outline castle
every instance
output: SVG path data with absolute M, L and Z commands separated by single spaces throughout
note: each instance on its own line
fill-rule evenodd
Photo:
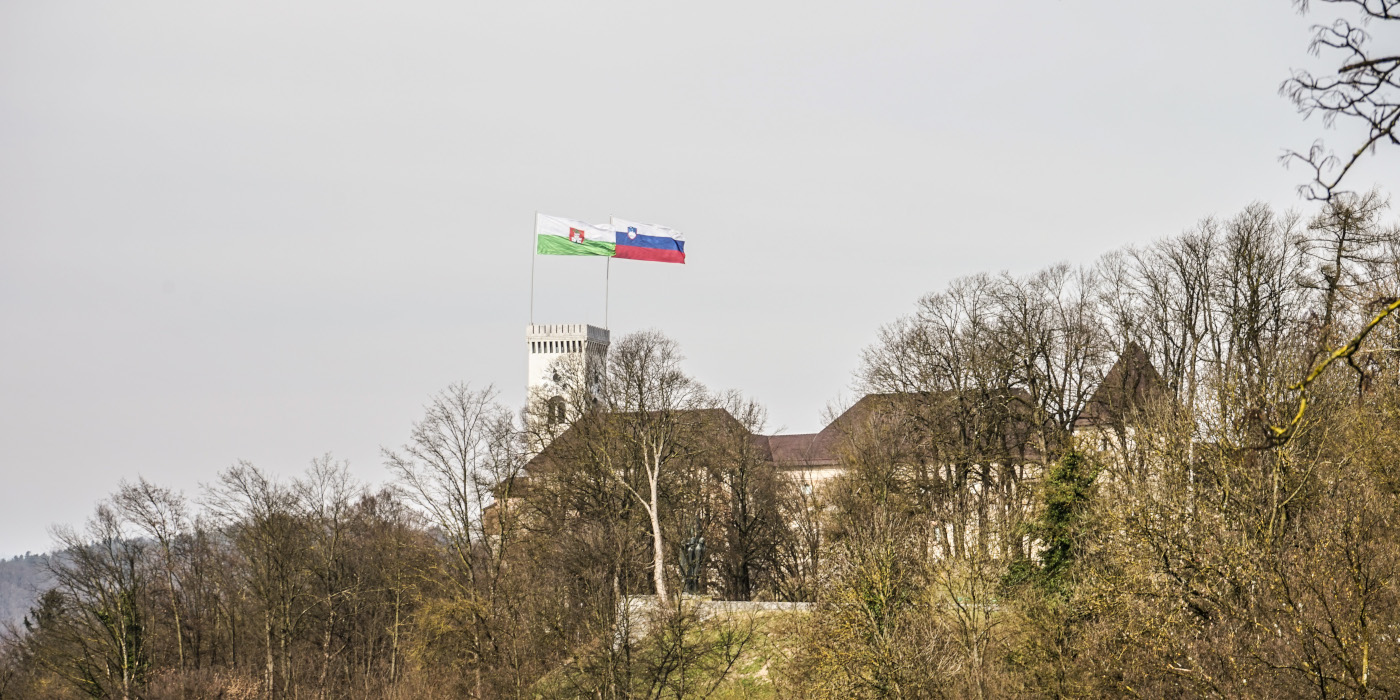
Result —
M 943 397 L 874 394 L 864 396 L 816 433 L 777 435 L 748 434 L 751 447 L 761 458 L 802 483 L 805 490 L 816 487 L 843 473 L 841 454 L 843 441 L 896 413 L 907 413 L 910 404 L 920 403 L 925 424 L 939 419 L 940 403 L 956 403 Z M 1113 364 L 1070 426 L 1073 439 L 1087 449 L 1106 450 L 1131 440 L 1130 418 L 1169 395 L 1165 382 L 1140 347 L 1131 343 Z M 538 396 L 560 383 L 559 371 L 584 372 L 584 386 L 596 386 L 603 373 L 610 341 L 609 330 L 586 324 L 530 325 L 526 332 L 528 363 L 527 395 Z M 1026 464 L 1042 461 L 1033 438 L 1035 421 L 1029 408 L 1030 399 L 1021 392 L 1007 391 L 1003 402 L 1008 408 L 995 432 L 994 444 L 978 456 L 1019 478 Z M 547 416 L 534 416 L 552 423 L 564 423 L 564 396 L 548 396 L 545 402 Z M 546 445 L 537 445 L 531 465 L 539 466 Z M 708 418 L 701 422 L 714 426 L 716 421 Z

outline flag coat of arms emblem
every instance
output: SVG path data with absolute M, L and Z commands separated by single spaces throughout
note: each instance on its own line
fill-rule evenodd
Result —
M 676 263 L 685 264 L 685 242 L 682 234 L 678 231 L 666 227 L 629 221 L 613 217 L 611 221 L 614 232 L 615 258 Z
M 536 214 L 536 253 L 543 255 L 600 256 L 613 257 L 615 246 L 615 233 L 610 226 L 590 224 L 586 222 L 541 214 Z

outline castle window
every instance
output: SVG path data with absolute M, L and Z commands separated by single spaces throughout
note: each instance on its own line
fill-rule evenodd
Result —
M 549 424 L 553 425 L 562 424 L 565 420 L 565 400 L 561 397 L 557 396 L 549 399 L 547 406 L 547 419 Z

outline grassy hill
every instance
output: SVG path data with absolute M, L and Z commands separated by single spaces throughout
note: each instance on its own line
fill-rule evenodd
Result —
M 702 622 L 691 619 L 668 631 L 649 634 L 635 643 L 629 655 L 634 692 L 644 696 L 653 694 L 707 697 L 713 700 L 765 700 L 780 697 L 781 676 L 786 665 L 795 652 L 800 625 L 808 618 L 803 612 L 759 612 L 727 616 Z M 596 694 L 604 674 L 599 671 L 606 663 L 607 648 L 601 643 L 586 649 L 538 682 L 532 689 L 532 698 L 588 697 Z

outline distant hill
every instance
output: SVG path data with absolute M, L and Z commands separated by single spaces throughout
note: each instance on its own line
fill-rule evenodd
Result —
M 0 559 L 0 627 L 12 623 L 18 624 L 28 612 L 39 592 L 53 584 L 53 578 L 48 569 L 50 554 L 27 554 L 7 559 Z

